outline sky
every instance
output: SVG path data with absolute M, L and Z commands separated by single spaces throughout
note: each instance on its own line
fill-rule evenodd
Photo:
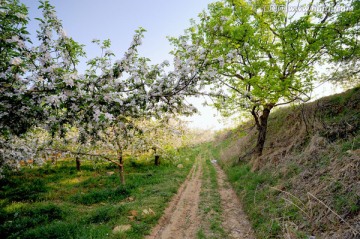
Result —
M 168 54 L 172 49 L 166 36 L 177 37 L 183 33 L 185 29 L 189 27 L 191 18 L 196 19 L 199 13 L 207 8 L 208 4 L 215 0 L 183 0 L 179 1 L 163 0 L 100 0 L 50 0 L 50 3 L 55 7 L 58 18 L 62 20 L 63 26 L 68 36 L 72 37 L 75 41 L 86 45 L 85 49 L 88 59 L 99 55 L 101 52 L 91 41 L 95 39 L 105 40 L 110 39 L 112 43 L 112 51 L 121 59 L 124 52 L 129 46 L 132 40 L 135 30 L 141 27 L 145 28 L 147 31 L 143 40 L 143 44 L 140 48 L 140 55 L 150 58 L 154 64 L 167 60 L 172 61 L 172 56 Z M 220 129 L 229 125 L 224 123 L 222 119 L 215 109 L 202 106 L 203 100 L 193 98 L 188 100 L 199 109 L 201 115 L 197 115 L 184 119 L 189 121 L 190 127 L 206 129 Z M 22 3 L 29 7 L 29 16 L 31 20 L 29 27 L 29 32 L 35 37 L 38 22 L 33 18 L 41 16 L 41 11 L 37 8 L 39 4 L 37 0 L 21 0 Z M 83 59 L 78 68 L 81 73 L 86 67 L 86 59 Z

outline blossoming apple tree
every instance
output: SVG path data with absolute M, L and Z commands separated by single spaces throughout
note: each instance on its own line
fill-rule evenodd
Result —
M 22 158 L 23 153 L 13 153 L 20 147 L 12 147 L 13 142 L 23 140 L 16 138 L 24 134 L 33 127 L 39 125 L 53 129 L 59 125 L 68 121 L 71 117 L 66 118 L 66 105 L 69 100 L 74 101 L 71 94 L 74 86 L 65 82 L 73 79 L 76 74 L 76 66 L 78 59 L 83 53 L 80 45 L 67 36 L 62 28 L 61 23 L 56 17 L 54 8 L 46 1 L 39 3 L 43 11 L 43 19 L 39 18 L 40 28 L 37 33 L 38 47 L 31 43 L 27 29 L 28 18 L 26 6 L 17 0 L 6 0 L 1 3 L 0 19 L 1 23 L 0 56 L 1 67 L 0 72 L 0 145 L 1 165 L 15 165 L 18 160 Z M 23 146 L 28 149 L 36 152 L 35 148 Z
M 25 142 L 18 137 L 24 137 L 35 127 L 40 127 L 47 130 L 53 136 L 65 137 L 67 130 L 72 127 L 77 127 L 80 135 L 79 139 L 81 143 L 98 141 L 109 129 L 113 129 L 117 142 L 129 136 L 123 129 L 123 125 L 130 125 L 129 120 L 156 118 L 161 118 L 165 114 L 191 114 L 195 109 L 184 101 L 188 84 L 178 77 L 177 73 L 165 71 L 170 62 L 153 65 L 149 64 L 149 59 L 139 56 L 137 48 L 141 45 L 144 31 L 142 28 L 136 31 L 132 42 L 121 60 L 114 60 L 115 54 L 110 51 L 110 41 L 93 40 L 101 49 L 102 54 L 88 61 L 88 67 L 84 74 L 79 74 L 76 67 L 80 57 L 85 55 L 82 46 L 66 35 L 60 20 L 56 16 L 55 8 L 46 1 L 40 1 L 40 8 L 43 12 L 43 17 L 36 19 L 40 22 L 37 34 L 38 47 L 31 43 L 27 29 L 27 8 L 17 0 L 4 0 L 2 5 L 1 18 L 1 32 L 3 36 L 0 40 L 1 73 L 0 78 L 1 82 L 0 121 L 1 130 L 0 143 L 1 167 L 11 165 L 18 165 L 18 161 L 31 154 L 14 153 L 19 147 L 13 147 L 15 142 Z M 122 170 L 122 154 L 124 147 L 122 143 L 116 143 L 119 161 L 119 166 Z M 31 155 L 35 157 L 38 153 L 39 147 L 25 147 L 32 150 Z

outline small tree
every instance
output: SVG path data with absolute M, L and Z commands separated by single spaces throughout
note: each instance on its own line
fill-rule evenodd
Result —
M 141 131 L 135 142 L 134 147 L 135 151 L 137 149 L 148 151 L 152 151 L 154 158 L 154 164 L 159 167 L 160 163 L 160 157 L 165 155 L 170 152 L 176 148 L 180 148 L 184 142 L 184 135 L 185 127 L 180 119 L 177 119 L 170 115 L 166 115 L 161 119 L 152 119 L 144 120 L 137 122 L 137 126 Z
M 191 79 L 199 84 L 198 93 L 207 93 L 200 88 L 204 85 L 210 85 L 210 96 L 215 96 L 217 100 L 213 105 L 227 116 L 240 110 L 244 109 L 251 113 L 258 131 L 258 138 L 254 152 L 258 157 L 262 154 L 266 137 L 268 118 L 273 108 L 285 104 L 298 101 L 307 101 L 312 88 L 312 83 L 316 77 L 316 65 L 326 59 L 327 53 L 328 36 L 338 13 L 331 10 L 341 4 L 349 4 L 349 1 L 336 1 L 332 2 L 322 1 L 311 1 L 309 5 L 296 8 L 292 12 L 286 7 L 292 4 L 296 5 L 295 1 L 253 1 L 249 2 L 241 0 L 224 0 L 209 5 L 208 12 L 200 13 L 200 20 L 197 24 L 193 21 L 191 28 L 187 29 L 185 35 L 171 40 L 175 47 L 173 53 L 179 65 L 190 65 L 195 69 Z M 326 7 L 324 11 L 320 12 L 313 8 L 317 4 Z

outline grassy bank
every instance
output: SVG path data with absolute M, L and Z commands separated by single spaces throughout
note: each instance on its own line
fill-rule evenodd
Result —
M 23 168 L 20 172 L 14 173 L 0 180 L 0 232 L 1 238 L 130 238 L 142 238 L 157 222 L 168 202 L 186 177 L 198 151 L 194 149 L 181 150 L 179 158 L 176 162 L 164 162 L 158 167 L 146 162 L 126 161 L 125 167 L 126 173 L 126 185 L 121 187 L 116 169 L 113 165 L 104 162 L 84 161 L 80 172 L 76 171 L 75 160 L 69 160 L 60 161 L 55 165 L 48 164 L 39 168 Z M 175 166 L 180 163 L 185 167 L 180 169 Z M 114 233 L 115 227 L 118 232 Z
M 253 159 L 249 153 L 255 146 L 257 132 L 251 121 L 247 122 L 232 130 L 219 134 L 212 147 L 212 152 L 225 170 L 231 183 L 237 192 L 244 205 L 244 209 L 249 216 L 256 234 L 258 238 L 308 238 L 312 236 L 319 238 L 342 238 L 355 239 L 360 235 L 360 190 L 359 186 L 360 178 L 360 146 L 359 142 L 360 118 L 360 88 L 355 88 L 341 94 L 330 96 L 308 104 L 279 109 L 273 112 L 269 118 L 268 133 L 263 156 Z

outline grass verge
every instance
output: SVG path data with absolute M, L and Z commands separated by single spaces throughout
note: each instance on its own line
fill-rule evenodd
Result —
M 176 162 L 164 162 L 157 167 L 145 162 L 126 163 L 126 186 L 120 186 L 116 167 L 105 162 L 83 162 L 81 172 L 76 171 L 75 160 L 69 161 L 60 161 L 55 165 L 49 165 L 38 168 L 24 168 L 19 172 L 13 173 L 0 180 L 0 232 L 1 238 L 99 238 L 141 238 L 148 233 L 152 227 L 156 224 L 168 202 L 186 177 L 198 152 L 197 149 L 187 149 L 180 152 L 180 159 Z M 126 225 L 131 229 L 116 233 L 112 232 L 115 227 Z M 180 169 L 175 166 L 180 162 L 185 167 Z
M 209 153 L 209 149 L 204 147 L 201 157 L 203 157 L 202 163 L 203 165 L 202 188 L 200 194 L 200 202 L 199 206 L 200 214 L 202 218 L 202 224 L 200 229 L 197 234 L 198 239 L 209 238 L 226 238 L 226 234 L 222 227 L 221 222 L 222 224 L 221 215 L 222 215 L 221 200 L 218 188 L 217 177 L 216 170 L 209 159 L 212 159 Z

